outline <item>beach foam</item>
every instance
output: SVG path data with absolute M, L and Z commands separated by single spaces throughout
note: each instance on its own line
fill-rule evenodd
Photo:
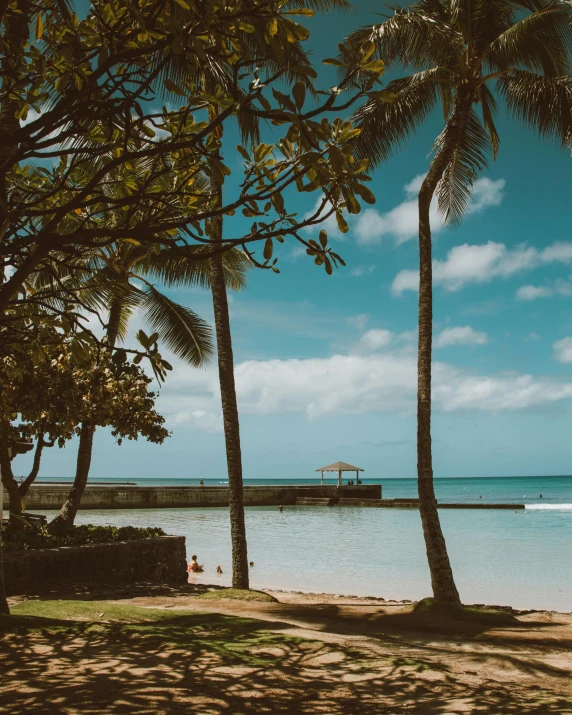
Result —
M 528 510 L 551 510 L 568 511 L 572 510 L 572 504 L 567 503 L 563 504 L 525 504 L 525 508 Z

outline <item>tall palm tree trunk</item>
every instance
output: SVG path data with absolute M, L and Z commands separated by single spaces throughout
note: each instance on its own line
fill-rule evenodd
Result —
M 224 279 L 222 253 L 217 253 L 210 261 L 210 277 L 213 302 L 218 359 L 218 363 L 228 474 L 232 553 L 232 587 L 242 589 L 249 589 L 249 578 L 247 548 L 243 498 L 242 464 L 239 419 L 235 387 L 233 354 L 226 288 Z M 210 239 L 215 243 L 222 241 L 222 217 L 213 220 L 213 232 Z M 219 185 L 216 189 L 222 206 L 222 191 Z
M 80 432 L 76 472 L 73 485 L 66 501 L 49 526 L 50 533 L 61 534 L 68 532 L 73 526 L 88 479 L 92 455 L 94 434 L 97 426 L 87 419 L 82 423 Z M 107 338 L 110 351 L 114 348 L 117 339 L 123 305 L 121 298 L 117 297 L 113 301 L 110 309 L 107 330 Z
M 454 152 L 468 120 L 471 103 L 471 97 L 461 95 L 448 125 L 446 137 L 423 182 L 418 197 L 419 227 L 419 251 L 420 263 L 418 323 L 419 327 L 418 352 L 417 432 L 418 488 L 420 503 L 420 512 L 435 603 L 442 605 L 459 605 L 461 601 L 455 584 L 445 541 L 440 523 L 434 489 L 432 455 L 431 424 L 431 389 L 433 310 L 432 279 L 432 245 L 430 219 L 430 206 L 437 186 L 453 156 Z

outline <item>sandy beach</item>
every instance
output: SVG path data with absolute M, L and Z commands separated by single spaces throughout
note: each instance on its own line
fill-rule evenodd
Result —
M 267 592 L 277 600 L 268 602 L 204 598 L 207 586 L 169 587 L 140 585 L 122 589 L 46 594 L 39 599 L 12 598 L 13 613 L 50 603 L 51 597 L 92 609 L 89 627 L 70 636 L 48 629 L 5 632 L 0 642 L 8 657 L 4 662 L 0 701 L 4 713 L 165 713 L 363 713 L 513 713 L 535 715 L 572 713 L 572 615 L 553 612 L 483 611 L 462 618 L 436 617 L 415 609 L 415 604 L 321 594 Z M 229 661 L 223 649 L 197 650 L 191 641 L 164 642 L 137 632 L 124 633 L 117 624 L 105 635 L 101 629 L 114 625 L 113 608 L 133 608 L 139 615 L 154 614 L 187 625 L 189 618 L 200 633 L 212 627 L 212 619 L 225 619 L 225 628 L 240 622 L 277 641 L 247 645 L 243 661 Z M 242 636 L 225 633 L 225 640 L 239 650 Z

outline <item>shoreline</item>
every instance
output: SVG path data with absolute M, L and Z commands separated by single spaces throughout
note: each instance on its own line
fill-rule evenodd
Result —
M 250 589 L 263 592 L 278 598 L 280 596 L 292 597 L 292 602 L 304 601 L 309 603 L 318 600 L 329 604 L 350 605 L 357 602 L 366 605 L 375 605 L 396 607 L 417 604 L 421 599 L 388 599 L 378 596 L 363 596 L 352 594 L 303 591 L 292 588 L 257 586 Z M 508 605 L 477 603 L 470 603 L 462 601 L 463 606 L 483 608 L 506 611 L 514 614 L 523 615 L 537 613 L 554 614 L 572 616 L 572 611 L 561 611 L 549 608 L 536 609 L 532 608 L 518 608 Z M 228 585 L 200 580 L 200 581 L 187 582 L 189 586 L 218 590 L 232 587 Z

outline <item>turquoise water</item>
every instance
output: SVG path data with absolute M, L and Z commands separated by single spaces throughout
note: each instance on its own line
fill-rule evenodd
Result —
M 511 510 L 442 510 L 440 515 L 458 587 L 464 602 L 509 605 L 516 607 L 572 611 L 572 477 L 526 478 L 488 478 L 436 480 L 437 499 L 446 502 L 473 501 L 526 503 L 527 508 L 516 513 Z M 252 586 L 400 599 L 419 599 L 432 593 L 418 510 L 373 509 L 354 507 L 286 507 L 281 514 L 276 507 L 252 507 L 246 509 L 249 557 L 255 564 L 251 572 Z M 184 535 L 187 539 L 187 555 L 196 553 L 206 572 L 195 581 L 229 583 L 231 568 L 229 522 L 227 508 L 132 510 L 79 512 L 77 523 L 160 526 L 168 533 Z M 388 498 L 416 496 L 415 480 L 383 480 L 383 495 Z M 224 576 L 216 576 L 216 565 L 221 564 Z

